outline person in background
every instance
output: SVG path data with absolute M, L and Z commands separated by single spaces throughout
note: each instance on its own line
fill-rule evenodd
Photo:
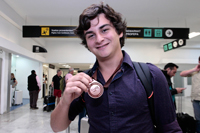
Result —
M 10 85 L 12 86 L 11 93 L 11 97 L 10 95 L 11 100 L 11 104 L 14 104 L 14 101 L 13 101 L 15 97 L 15 92 L 14 94 L 16 87 L 16 86 L 18 83 L 14 75 L 14 73 L 11 73 L 11 78 Z
M 64 93 L 60 102 L 56 107 L 51 114 L 51 126 L 54 132 L 58 132 L 66 129 L 79 113 L 83 111 L 84 107 L 86 108 L 89 119 L 89 133 L 155 133 L 155 129 L 149 108 L 147 95 L 145 89 L 136 73 L 133 63 L 128 53 L 121 49 L 124 45 L 126 34 L 126 22 L 122 19 L 121 15 L 108 5 L 100 4 L 94 4 L 85 9 L 79 17 L 79 26 L 74 30 L 75 34 L 82 39 L 82 43 L 89 51 L 95 55 L 96 61 L 93 67 L 86 73 L 79 73 L 69 79 L 68 79 Z M 154 64 L 147 63 L 152 79 L 154 102 L 156 129 L 158 133 L 182 133 L 177 121 L 170 92 L 165 78 L 161 71 Z M 98 90 L 96 94 L 101 94 L 96 97 L 89 96 L 91 85 L 94 82 L 99 84 L 92 86 Z
M 11 73 L 11 82 L 12 88 L 15 88 L 18 83 L 14 75 L 14 73 Z
M 46 84 L 46 78 L 44 73 L 43 76 L 43 91 L 42 95 L 43 93 L 43 99 L 45 96 Z
M 186 88 L 180 88 L 176 87 L 178 88 L 173 88 L 171 80 L 172 77 L 175 76 L 176 73 L 178 68 L 179 68 L 176 64 L 172 63 L 169 63 L 164 66 L 164 70 L 162 70 L 162 71 L 165 76 L 168 83 L 169 88 L 172 96 L 172 99 L 174 103 L 175 108 L 176 108 L 175 95 L 181 93 L 182 93 L 182 91 Z
M 30 109 L 38 109 L 37 104 L 38 96 L 39 92 L 41 89 L 40 81 L 38 76 L 36 74 L 35 70 L 32 70 L 31 73 L 32 74 L 28 76 L 28 87 L 30 99 Z
M 73 76 L 74 70 L 73 68 L 69 68 L 69 70 L 65 77 L 65 81 L 67 84 L 67 80 Z
M 48 85 L 47 81 L 48 83 L 47 75 L 45 75 L 46 85 L 46 89 L 48 88 L 47 85 L 48 87 L 47 83 Z
M 185 77 L 192 77 L 192 85 L 191 98 L 193 106 L 194 112 L 195 117 L 197 125 L 196 124 L 196 129 L 197 133 L 200 133 L 200 57 L 199 55 L 198 61 L 198 65 L 195 65 L 197 66 L 189 70 L 182 71 L 180 74 L 180 76 Z
M 46 84 L 46 76 L 47 75 L 43 74 L 43 83 Z
M 60 89 L 60 81 L 62 77 L 61 76 L 62 72 L 59 68 L 59 70 L 57 70 L 57 74 L 52 78 L 52 84 L 51 84 L 54 89 L 54 95 L 57 100 L 57 105 L 60 101 L 61 93 L 62 93 Z

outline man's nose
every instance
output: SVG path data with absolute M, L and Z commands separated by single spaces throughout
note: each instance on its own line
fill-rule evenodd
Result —
M 104 39 L 104 37 L 100 34 L 96 34 L 96 43 L 101 43 Z

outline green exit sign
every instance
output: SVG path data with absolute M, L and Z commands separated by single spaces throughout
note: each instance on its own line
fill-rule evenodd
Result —
M 170 50 L 178 48 L 186 45 L 186 40 L 184 39 L 179 39 L 175 40 L 171 42 L 164 45 L 163 46 L 164 52 L 166 52 Z

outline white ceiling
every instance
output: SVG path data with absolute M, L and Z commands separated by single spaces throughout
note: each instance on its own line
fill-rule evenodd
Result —
M 200 32 L 200 0 L 4 0 L 7 4 L 13 8 L 25 21 L 25 25 L 78 25 L 78 19 L 83 10 L 89 6 L 94 3 L 99 3 L 102 1 L 107 4 L 114 8 L 116 11 L 121 13 L 126 20 L 128 26 L 137 27 L 171 27 L 190 28 L 190 32 Z M 136 40 L 138 39 L 130 39 L 126 41 L 134 42 L 138 41 L 142 42 L 153 41 L 161 43 L 167 40 L 163 40 L 155 39 L 157 40 L 142 39 Z M 57 41 L 55 42 L 63 41 L 68 38 L 61 39 L 51 38 L 42 38 L 46 41 Z M 200 37 L 197 37 L 187 41 L 194 42 L 200 42 Z

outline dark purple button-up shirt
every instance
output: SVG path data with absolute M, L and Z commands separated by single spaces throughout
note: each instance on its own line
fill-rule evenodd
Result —
M 90 126 L 89 131 L 91 133 L 153 133 L 155 132 L 148 105 L 146 92 L 140 80 L 137 75 L 133 66 L 132 61 L 127 53 L 123 51 L 123 61 L 121 65 L 121 70 L 115 76 L 111 82 L 108 88 L 104 88 L 104 93 L 100 98 L 96 99 L 91 98 L 86 92 L 84 95 L 84 101 L 82 96 L 74 100 L 71 104 L 69 112 L 69 119 L 72 120 L 81 112 L 84 106 L 86 106 L 89 118 L 89 122 Z M 159 133 L 182 133 L 182 132 L 176 120 L 175 111 L 169 89 L 165 78 L 160 69 L 155 66 L 151 64 L 148 64 L 152 78 L 152 83 L 154 94 L 154 99 L 155 117 L 157 124 L 157 129 Z M 99 70 L 97 74 L 97 79 L 100 83 L 104 85 L 105 83 L 104 78 Z M 92 69 L 92 75 L 98 67 L 98 63 L 97 61 Z

